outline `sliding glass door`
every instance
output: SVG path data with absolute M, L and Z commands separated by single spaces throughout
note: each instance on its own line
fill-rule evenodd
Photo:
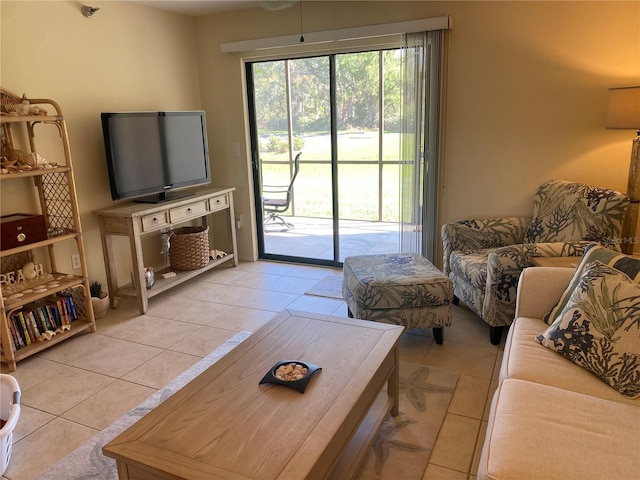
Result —
M 400 104 L 400 57 L 397 50 L 387 50 L 335 55 L 335 73 L 336 93 L 335 100 L 338 201 L 339 208 L 338 243 L 340 260 L 352 255 L 397 252 L 399 247 L 399 126 Z
M 260 258 L 289 260 L 339 266 L 346 256 L 363 254 L 397 252 L 399 248 L 399 202 L 400 55 L 397 49 L 249 63 L 246 71 L 250 112 L 255 193 L 260 253 Z M 299 153 L 299 167 L 294 161 Z

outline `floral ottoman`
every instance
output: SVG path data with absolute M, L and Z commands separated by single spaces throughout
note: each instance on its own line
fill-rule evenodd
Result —
M 345 258 L 343 266 L 343 277 L 342 292 L 349 310 L 349 315 L 356 318 L 403 325 L 406 329 L 425 328 L 432 328 L 436 343 L 443 344 L 443 328 L 451 325 L 451 307 L 453 299 L 453 286 L 451 280 L 421 255 L 409 253 L 354 256 Z

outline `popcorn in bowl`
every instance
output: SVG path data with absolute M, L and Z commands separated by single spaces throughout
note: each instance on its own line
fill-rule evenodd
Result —
M 278 384 L 289 387 L 296 390 L 301 393 L 304 393 L 308 383 L 313 374 L 321 370 L 320 366 L 297 360 L 281 360 L 271 367 L 258 384 Z
M 299 380 L 305 377 L 308 373 L 308 369 L 305 365 L 298 363 L 286 363 L 288 364 L 283 364 L 276 368 L 274 372 L 274 376 L 279 379 L 285 381 L 292 381 Z

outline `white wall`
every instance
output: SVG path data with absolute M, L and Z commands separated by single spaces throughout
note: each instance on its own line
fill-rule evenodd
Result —
M 0 5 L 1 39 L 0 61 L 2 86 L 16 94 L 39 98 L 52 98 L 61 105 L 67 124 L 73 161 L 90 278 L 105 283 L 106 277 L 97 221 L 92 211 L 113 205 L 109 189 L 100 119 L 100 111 L 127 110 L 194 109 L 201 107 L 194 18 L 184 16 L 125 2 L 90 2 L 101 9 L 92 17 L 87 19 L 79 12 L 83 2 L 69 1 L 2 1 Z M 18 201 L 12 210 L 11 203 L 22 197 L 10 192 L 3 181 L 2 197 L 3 211 L 21 211 L 25 207 Z M 125 279 L 129 279 L 128 252 L 125 242 L 121 257 Z M 57 260 L 61 266 L 70 266 L 70 257 L 65 254 Z
M 530 213 L 536 186 L 557 177 L 625 191 L 633 132 L 603 129 L 607 87 L 640 84 L 640 2 L 483 2 L 403 2 L 383 1 L 303 2 L 303 29 L 307 32 L 432 17 L 449 13 L 454 23 L 448 34 L 448 78 L 446 100 L 446 139 L 443 150 L 445 170 L 441 210 L 441 223 L 473 217 Z M 300 33 L 299 7 L 274 12 L 252 9 L 197 18 L 203 104 L 208 111 L 224 112 L 216 120 L 213 150 L 220 167 L 218 174 L 222 181 L 239 187 L 235 210 L 250 219 L 253 213 L 247 147 L 239 158 L 232 155 L 231 143 L 246 142 L 247 128 L 242 59 L 264 55 L 261 51 L 242 54 L 221 54 L 219 43 Z M 241 253 L 255 252 L 255 231 L 240 232 Z M 293 52 L 309 47 L 287 49 Z
M 418 2 L 374 1 L 304 2 L 303 28 L 309 31 L 391 22 L 449 14 L 454 21 L 449 36 L 445 162 L 446 166 L 441 221 L 446 222 L 473 216 L 528 213 L 536 186 L 550 178 L 567 178 L 625 191 L 633 132 L 603 129 L 607 87 L 640 84 L 640 1 L 535 2 Z M 126 2 L 93 1 L 100 11 L 89 20 L 80 14 L 81 3 L 74 1 L 0 1 L 0 69 L 2 86 L 16 93 L 55 99 L 62 105 L 68 124 L 91 279 L 104 280 L 105 276 L 96 218 L 91 211 L 111 205 L 99 117 L 100 111 L 113 110 L 205 108 L 208 115 L 213 183 L 236 186 L 236 210 L 248 222 L 253 216 L 248 149 L 233 157 L 232 143 L 248 146 L 242 55 L 221 55 L 220 42 L 299 33 L 300 21 L 298 8 L 269 12 L 259 8 L 193 18 Z M 240 258 L 253 258 L 256 254 L 255 223 L 239 231 Z M 2 185 L 3 211 L 17 197 Z

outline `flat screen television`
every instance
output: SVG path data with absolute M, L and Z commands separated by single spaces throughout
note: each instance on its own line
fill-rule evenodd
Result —
M 174 191 L 188 187 L 210 183 L 210 171 L 206 130 L 205 111 L 159 111 L 157 112 L 102 112 L 101 117 L 112 200 L 131 199 L 138 202 L 157 203 L 193 195 L 187 191 Z

